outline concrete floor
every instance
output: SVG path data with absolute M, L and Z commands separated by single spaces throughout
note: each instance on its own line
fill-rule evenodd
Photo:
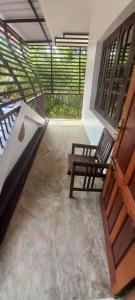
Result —
M 13 217 L 4 241 L 0 250 L 0 300 L 83 300 L 106 299 L 111 297 L 107 260 L 105 250 L 104 236 L 99 203 L 99 193 L 75 193 L 75 198 L 71 200 L 68 196 L 70 179 L 66 174 L 67 164 L 67 155 L 71 150 L 71 146 L 72 142 L 88 142 L 83 128 L 80 122 L 68 122 L 52 121 L 49 125 L 40 146 Z

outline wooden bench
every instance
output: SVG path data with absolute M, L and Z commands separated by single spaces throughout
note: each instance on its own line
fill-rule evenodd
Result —
M 66 174 L 71 175 L 70 190 L 69 196 L 71 199 L 73 195 L 73 191 L 94 191 L 101 192 L 103 188 L 98 188 L 94 186 L 95 180 L 96 178 L 100 178 L 104 179 L 105 177 L 108 166 L 107 162 L 112 149 L 114 143 L 114 139 L 113 138 L 107 130 L 108 129 L 104 129 L 101 136 L 98 146 L 83 144 L 73 143 L 72 146 L 72 150 L 71 154 L 68 155 L 68 170 Z M 83 176 L 83 183 L 81 187 L 75 187 L 74 180 L 75 182 L 75 176 Z M 76 149 L 77 149 L 81 150 L 82 154 L 77 154 L 75 153 Z

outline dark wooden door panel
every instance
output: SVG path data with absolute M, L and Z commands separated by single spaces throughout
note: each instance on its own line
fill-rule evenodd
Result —
M 121 190 L 118 190 L 115 200 L 113 203 L 113 204 L 110 214 L 108 218 L 108 222 L 109 232 L 111 233 L 112 230 L 117 219 L 123 204 L 123 200 L 122 195 L 120 191 Z
M 128 283 L 133 283 L 135 279 L 135 71 L 134 71 L 125 104 L 123 109 L 121 127 L 113 151 L 111 165 L 106 178 L 101 198 L 101 204 L 103 219 L 105 226 L 105 232 L 108 255 L 108 259 L 110 274 L 113 295 L 116 296 L 127 287 Z
M 124 131 L 124 134 L 121 143 L 117 158 L 117 160 L 119 164 L 120 168 L 123 173 L 125 173 L 126 170 L 129 163 L 129 161 L 132 155 L 133 151 L 135 147 L 135 97 L 134 97 L 130 112 L 129 111 L 129 116 L 127 121 L 126 128 Z
M 135 230 L 134 225 L 130 217 L 127 217 L 127 218 L 121 229 L 121 230 L 118 235 L 113 246 L 113 252 L 115 264 L 115 266 L 117 266 L 124 255 L 135 240 Z
M 134 198 L 134 202 L 135 200 L 135 170 L 132 176 L 130 181 L 129 188 L 133 198 Z
M 112 193 L 113 187 L 114 189 L 115 182 L 115 178 L 113 174 L 112 175 L 110 181 L 107 188 L 106 194 L 104 200 L 105 207 L 107 208 L 110 198 L 110 197 Z

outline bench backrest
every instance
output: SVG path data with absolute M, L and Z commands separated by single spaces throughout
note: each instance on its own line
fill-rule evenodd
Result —
M 95 154 L 98 159 L 99 162 L 104 164 L 108 162 L 107 161 L 111 152 L 112 148 L 114 144 L 114 140 L 113 138 L 107 130 L 108 129 L 104 129 L 103 131 L 100 139 L 98 145 L 96 152 L 96 154 Z

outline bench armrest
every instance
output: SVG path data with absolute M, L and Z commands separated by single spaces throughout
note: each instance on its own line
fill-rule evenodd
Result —
M 76 167 L 84 167 L 82 168 L 86 170 L 83 172 L 88 173 L 88 171 L 93 175 L 91 176 L 101 175 L 99 176 L 103 177 L 106 175 L 103 172 L 103 171 L 108 169 L 109 168 L 109 164 L 96 163 L 86 162 L 77 161 L 73 161 L 73 163 L 72 174 L 75 175 L 76 171 Z
M 95 163 L 87 162 L 77 161 L 73 161 L 73 166 L 78 166 L 89 167 L 93 168 L 91 167 L 98 168 L 104 168 L 108 169 L 109 165 L 109 164 Z

